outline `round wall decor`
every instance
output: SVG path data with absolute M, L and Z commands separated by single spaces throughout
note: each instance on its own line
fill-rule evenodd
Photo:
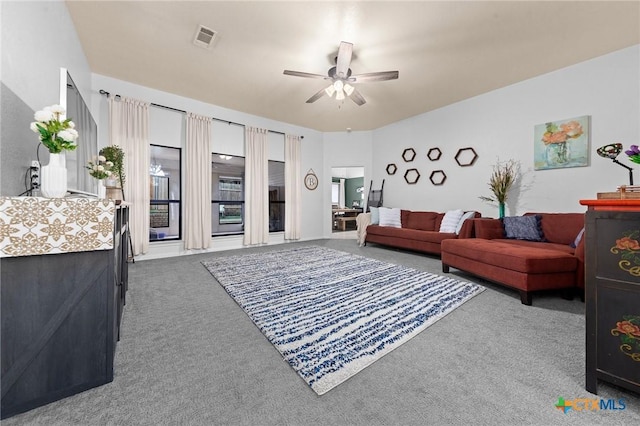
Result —
M 318 179 L 312 169 L 305 175 L 304 180 L 305 187 L 309 190 L 314 190 L 317 188 L 318 184 Z

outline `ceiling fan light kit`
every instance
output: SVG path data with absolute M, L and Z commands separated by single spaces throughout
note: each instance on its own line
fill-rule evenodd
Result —
M 352 94 L 355 89 L 354 87 L 347 83 L 346 85 L 345 83 L 343 89 L 347 96 L 351 96 Z
M 333 95 L 336 91 L 333 85 L 331 85 L 324 89 L 327 95 L 327 96 L 332 97 Z
M 360 83 L 384 81 L 398 79 L 399 75 L 399 71 L 389 71 L 368 73 L 359 75 L 352 75 L 352 71 L 350 67 L 353 51 L 353 43 L 341 42 L 336 60 L 336 66 L 330 68 L 325 76 L 318 74 L 296 71 L 284 70 L 283 74 L 299 77 L 330 80 L 331 85 L 319 91 L 308 99 L 306 103 L 312 103 L 324 96 L 332 97 L 336 94 L 336 100 L 341 101 L 348 97 L 359 106 L 364 105 L 367 101 L 353 85 L 355 83 Z

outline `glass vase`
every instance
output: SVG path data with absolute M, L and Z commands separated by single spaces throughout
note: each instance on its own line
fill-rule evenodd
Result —
M 547 166 L 552 167 L 561 167 L 565 165 L 569 162 L 571 158 L 571 154 L 570 147 L 568 142 L 561 142 L 559 143 L 551 143 L 547 145 L 545 153 Z
M 499 203 L 499 218 L 501 219 L 505 217 L 505 203 Z

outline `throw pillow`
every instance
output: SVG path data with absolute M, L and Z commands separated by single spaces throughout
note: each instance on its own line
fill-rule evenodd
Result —
M 458 224 L 464 213 L 462 210 L 458 209 L 459 210 L 451 210 L 446 212 L 442 220 L 440 227 L 439 232 L 446 233 L 456 233 L 456 229 Z
M 459 234 L 465 220 L 474 218 L 476 212 L 474 211 L 470 211 L 465 213 L 464 213 L 456 227 L 455 234 Z
M 570 245 L 570 247 L 575 248 L 578 246 L 583 236 L 585 229 L 584 227 L 583 227 L 576 237 L 574 241 Z
M 544 236 L 542 232 L 540 221 L 542 217 L 539 215 L 527 216 L 505 217 L 504 216 L 503 221 L 506 237 L 509 239 L 514 239 L 534 241 L 544 241 Z
M 375 207 L 370 207 L 371 217 L 371 224 L 375 225 L 379 224 L 379 208 Z
M 433 212 L 418 211 L 420 212 L 411 212 L 407 217 L 406 223 L 403 219 L 403 222 L 402 220 L 403 228 L 407 228 L 428 231 L 435 231 L 435 221 L 438 214 L 439 213 Z
M 397 208 L 391 208 L 379 207 L 379 226 L 386 226 L 398 228 L 401 228 L 401 209 Z

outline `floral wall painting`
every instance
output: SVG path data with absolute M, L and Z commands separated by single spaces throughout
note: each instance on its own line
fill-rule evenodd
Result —
M 540 170 L 587 166 L 589 165 L 590 116 L 583 116 L 574 118 L 544 123 L 534 126 L 534 170 Z

